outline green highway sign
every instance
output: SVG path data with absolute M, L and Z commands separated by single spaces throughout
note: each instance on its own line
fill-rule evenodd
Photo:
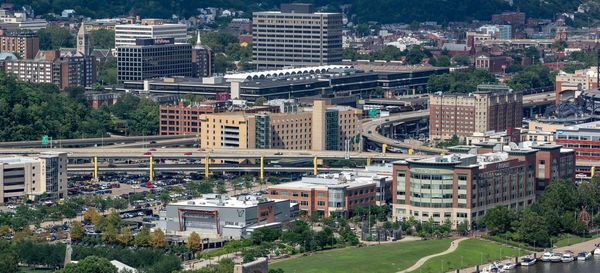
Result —
M 48 135 L 44 135 L 43 134 L 42 139 L 41 141 L 43 145 L 47 145 L 49 143 L 49 139 Z

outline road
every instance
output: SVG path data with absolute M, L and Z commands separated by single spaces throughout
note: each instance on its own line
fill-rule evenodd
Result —
M 67 152 L 70 158 L 82 158 L 89 159 L 94 157 L 103 158 L 124 158 L 131 159 L 152 157 L 156 159 L 203 159 L 208 156 L 211 159 L 259 159 L 262 157 L 270 159 L 304 159 L 317 157 L 319 159 L 344 159 L 347 155 L 349 159 L 362 159 L 397 160 L 402 159 L 423 157 L 421 156 L 411 156 L 403 154 L 397 154 L 389 153 L 383 154 L 372 152 L 361 152 L 327 151 L 295 150 L 261 149 L 221 149 L 199 150 L 195 148 L 167 148 L 163 149 L 159 148 L 154 151 L 150 151 L 146 148 L 92 148 L 74 148 L 52 149 L 28 148 L 20 149 L 16 148 L 10 149 L 4 149 L 0 148 L 0 154 L 38 154 L 44 151 Z M 148 152 L 152 154 L 144 155 Z

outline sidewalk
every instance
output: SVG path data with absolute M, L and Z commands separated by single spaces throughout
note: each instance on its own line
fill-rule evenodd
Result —
M 192 260 L 182 263 L 182 266 L 183 270 L 189 270 L 200 269 L 206 267 L 210 265 L 218 264 L 220 260 L 227 258 L 234 260 L 238 257 L 238 253 L 228 253 L 230 254 L 226 254 L 208 259 L 204 260 Z
M 445 255 L 450 253 L 456 250 L 460 242 L 469 239 L 467 236 L 466 238 L 462 238 L 452 241 L 451 246 L 446 250 L 442 252 L 424 257 L 420 259 L 412 266 L 407 269 L 401 271 L 396 273 L 401 273 L 410 272 L 415 270 L 422 266 L 422 265 L 430 259 L 439 256 Z

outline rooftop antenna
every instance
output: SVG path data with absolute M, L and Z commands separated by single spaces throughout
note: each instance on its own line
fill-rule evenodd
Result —
M 600 90 L 600 49 L 596 49 L 596 88 L 599 88 Z

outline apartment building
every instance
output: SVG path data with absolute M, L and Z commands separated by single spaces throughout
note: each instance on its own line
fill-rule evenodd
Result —
M 6 32 L 0 29 L 0 52 L 10 52 L 18 54 L 21 58 L 28 59 L 33 59 L 37 54 L 39 50 L 39 39 L 38 35 L 34 33 L 20 32 Z
M 134 45 L 124 45 L 117 47 L 117 79 L 119 82 L 130 81 L 140 81 L 153 78 L 177 76 L 192 77 L 192 48 L 190 44 L 186 43 L 175 43 L 175 38 L 160 38 L 158 39 L 137 39 Z
M 316 66 L 340 63 L 342 59 L 342 15 L 338 13 L 328 13 L 314 12 L 313 6 L 309 4 L 281 4 L 281 11 L 254 12 L 252 30 L 253 64 L 260 70 L 293 66 Z
M 331 216 L 347 218 L 352 216 L 354 209 L 358 206 L 378 205 L 389 203 L 392 197 L 391 192 L 392 180 L 391 176 L 381 175 L 368 171 L 360 173 L 344 172 L 337 174 L 324 174 L 311 177 L 304 177 L 299 181 L 292 182 L 269 186 L 267 190 L 268 197 L 272 199 L 280 199 L 289 200 L 293 204 L 299 204 L 299 210 L 306 211 L 309 216 L 316 211 L 321 217 L 327 217 Z
M 15 75 L 19 80 L 37 83 L 49 83 L 57 85 L 61 90 L 67 87 L 72 86 L 90 87 L 96 80 L 96 62 L 94 56 L 84 56 L 78 53 L 75 54 L 69 53 L 61 55 L 60 51 L 39 51 L 36 57 L 32 59 L 8 60 L 4 61 L 4 71 Z
M 201 147 L 206 149 L 217 148 L 227 148 L 290 149 L 335 150 L 344 150 L 355 151 L 360 150 L 361 144 L 359 135 L 361 111 L 353 108 L 342 106 L 328 106 L 322 101 L 314 101 L 314 107 L 300 109 L 296 112 L 284 113 L 269 113 L 265 112 L 257 113 L 234 112 L 203 115 L 201 121 Z
M 493 143 L 490 147 L 482 144 L 479 148 L 471 146 L 461 146 L 450 148 L 450 151 L 459 153 L 422 159 L 408 159 L 394 163 L 393 204 L 393 217 L 398 220 L 405 220 L 413 217 L 419 221 L 427 221 L 431 218 L 437 224 L 449 219 L 454 227 L 461 222 L 471 223 L 478 217 L 482 217 L 486 211 L 499 205 L 515 208 L 521 208 L 532 204 L 537 194 L 551 181 L 558 179 L 575 180 L 575 157 L 572 149 L 563 149 L 558 145 L 543 145 L 521 148 L 506 146 L 503 152 L 492 152 Z
M 429 96 L 430 122 L 430 139 L 448 139 L 456 135 L 461 138 L 469 137 L 475 132 L 501 131 L 510 130 L 521 126 L 522 120 L 522 93 L 509 90 L 507 86 L 503 85 L 479 85 L 477 91 L 471 94 L 457 94 L 437 93 Z
M 128 46 L 132 46 L 136 45 L 136 39 L 143 39 L 173 38 L 176 43 L 187 43 L 188 36 L 187 35 L 187 26 L 182 24 L 168 24 L 163 22 L 165 21 L 158 19 L 144 19 L 138 24 L 119 24 L 114 27 L 115 33 L 115 47 Z

